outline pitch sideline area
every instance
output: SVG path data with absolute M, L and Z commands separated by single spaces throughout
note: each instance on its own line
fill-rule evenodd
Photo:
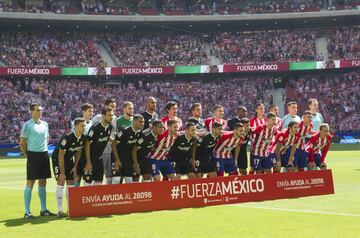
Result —
M 328 165 L 333 171 L 335 186 L 335 195 L 311 197 L 273 201 L 248 203 L 201 208 L 194 208 L 169 211 L 152 212 L 102 217 L 74 219 L 74 220 L 38 217 L 34 220 L 23 220 L 23 190 L 25 178 L 25 159 L 0 160 L 0 237 L 77 237 L 90 235 L 94 237 L 215 237 L 232 237 L 236 236 L 249 237 L 357 237 L 360 232 L 360 146 L 343 146 L 335 145 L 327 157 Z M 56 208 L 54 189 L 55 182 L 52 178 L 48 185 L 48 208 L 55 212 Z M 35 216 L 39 215 L 39 202 L 37 194 L 37 186 L 33 191 L 32 211 Z

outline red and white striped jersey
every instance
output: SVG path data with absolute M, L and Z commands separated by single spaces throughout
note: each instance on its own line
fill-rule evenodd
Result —
M 292 136 L 290 133 L 290 128 L 286 128 L 288 129 L 285 129 L 277 135 L 275 141 L 274 140 L 269 148 L 269 153 L 275 153 L 277 143 L 280 143 L 282 146 L 280 150 L 281 154 L 284 154 L 287 149 L 291 146 L 292 146 L 298 142 L 298 138 L 297 135 Z
M 255 116 L 255 118 L 254 116 L 251 120 L 250 118 L 250 127 L 255 128 L 261 125 L 262 125 L 266 124 L 266 120 L 267 122 L 266 118 L 260 119 Z
M 281 118 L 276 116 L 276 126 L 278 131 L 281 132 L 282 130 L 282 119 Z
M 212 127 L 214 122 L 217 122 L 222 124 L 223 130 L 225 130 L 227 126 L 227 121 L 223 119 L 220 119 L 220 121 L 216 120 L 215 117 L 213 117 L 205 119 L 205 127 L 210 133 L 212 129 Z
M 308 152 L 308 156 L 309 162 L 314 162 L 314 155 L 317 154 L 321 153 L 321 163 L 323 163 L 327 154 L 329 148 L 332 140 L 332 136 L 330 135 L 323 139 L 320 138 L 320 133 L 318 132 L 311 137 L 309 142 L 306 145 L 306 151 Z
M 303 122 L 302 120 L 299 124 L 299 130 L 297 135 L 299 138 L 299 140 L 297 144 L 297 148 L 302 149 L 300 150 L 305 150 L 306 144 L 306 140 L 305 142 L 306 137 L 308 134 L 312 134 L 313 124 L 311 123 L 310 125 L 306 126 L 305 127 Z
M 253 139 L 253 140 L 251 148 L 251 152 L 253 155 L 260 156 L 264 157 L 267 156 L 268 150 L 275 137 L 278 133 L 277 131 L 277 127 L 275 126 L 269 129 L 266 125 L 261 125 L 257 127 L 252 131 Z
M 167 160 L 167 159 L 170 149 L 174 143 L 177 136 L 178 135 L 174 136 L 169 135 L 168 131 L 165 131 L 165 132 L 157 137 L 157 141 L 156 143 L 149 153 L 148 158 L 149 159 L 163 160 Z
M 183 127 L 183 123 L 181 119 L 182 118 L 177 117 L 173 118 L 173 119 L 177 121 L 178 126 L 178 130 L 181 131 Z M 162 123 L 163 122 L 164 129 L 166 130 L 168 129 L 167 124 L 167 122 L 171 119 L 167 116 L 166 116 L 162 118 L 161 119 Z
M 245 138 L 243 136 L 237 139 L 234 138 L 234 132 L 224 132 L 220 137 L 217 142 L 214 150 L 214 154 L 215 158 L 222 159 L 230 159 L 232 158 L 232 154 L 231 151 L 238 146 L 241 146 Z

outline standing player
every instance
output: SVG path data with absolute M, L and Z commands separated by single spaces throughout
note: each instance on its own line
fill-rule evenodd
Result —
M 217 177 L 216 169 L 216 165 L 212 162 L 213 152 L 216 144 L 223 131 L 222 124 L 216 122 L 212 123 L 212 131 L 207 134 L 202 136 L 198 138 L 196 144 L 192 148 L 192 159 L 191 164 L 196 173 L 196 177 L 202 178 L 205 173 L 210 177 Z
M 202 117 L 202 107 L 200 103 L 194 103 L 193 105 L 192 103 L 191 110 L 192 116 L 188 118 L 187 122 L 190 122 L 195 124 L 197 132 L 202 132 L 206 131 L 204 120 L 200 117 Z
M 277 135 L 275 140 L 270 146 L 266 164 L 269 166 L 270 163 L 274 169 L 274 173 L 280 172 L 282 166 L 285 172 L 290 172 L 294 171 L 293 161 L 290 161 L 290 154 L 295 153 L 298 140 L 297 133 L 298 133 L 299 125 L 297 121 L 291 121 L 288 125 L 287 129 L 285 129 Z
M 246 118 L 247 114 L 247 108 L 243 106 L 239 106 L 237 109 L 237 115 L 234 117 L 228 120 L 227 123 L 229 130 L 233 130 L 236 123 L 241 123 L 241 119 L 244 118 Z
M 60 218 L 65 216 L 63 209 L 63 193 L 65 182 L 66 180 L 67 188 L 74 186 L 74 176 L 76 173 L 76 167 L 74 167 L 74 154 L 77 161 L 80 159 L 82 152 L 86 139 L 84 135 L 85 127 L 85 119 L 81 118 L 76 118 L 74 121 L 74 130 L 61 138 L 59 145 L 57 145 L 52 155 L 53 172 L 57 181 L 56 193 L 55 193 L 57 201 L 58 209 L 58 217 Z M 67 189 L 66 192 L 67 195 Z
M 85 122 L 85 126 L 84 135 L 87 136 L 90 128 L 92 126 L 92 122 L 91 120 L 93 116 L 93 112 L 94 108 L 92 104 L 86 103 L 84 103 L 81 107 L 82 114 L 82 118 L 84 118 Z M 86 162 L 85 151 L 85 147 L 83 147 L 80 159 L 75 161 L 75 165 L 74 166 L 76 169 L 75 181 L 74 186 L 78 187 L 79 185 L 80 187 L 81 178 L 84 174 L 84 170 Z M 73 127 L 74 127 L 75 130 L 75 124 Z
M 178 135 L 176 139 L 169 152 L 169 156 L 168 157 L 172 164 L 175 169 L 178 179 L 181 179 L 181 175 L 187 175 L 188 178 L 191 179 L 196 177 L 191 165 L 191 150 L 192 146 L 196 143 L 197 139 L 196 138 L 196 128 L 194 123 L 188 122 L 185 126 L 185 132 Z
M 134 174 L 133 169 L 133 161 L 131 157 L 131 152 L 133 147 L 139 139 L 141 131 L 144 125 L 144 119 L 142 115 L 137 114 L 133 116 L 133 120 L 132 125 L 118 132 L 115 138 L 112 143 L 112 150 L 114 154 L 115 160 L 113 164 L 113 184 L 120 184 L 120 175 L 124 177 L 125 183 L 132 183 Z M 121 164 L 121 172 L 119 175 L 116 171 L 118 171 L 118 164 Z
M 117 132 L 121 131 L 123 129 L 132 125 L 132 124 L 134 109 L 133 103 L 129 101 L 125 101 L 123 104 L 123 115 L 118 118 L 116 122 L 116 126 Z
M 310 140 L 307 144 L 306 147 L 306 151 L 308 152 L 309 168 L 311 170 L 315 169 L 315 166 L 318 167 L 323 170 L 327 169 L 327 166 L 325 160 L 328 151 L 332 140 L 332 136 L 329 133 L 329 125 L 327 124 L 321 124 L 319 128 L 321 130 L 320 131 L 313 135 Z
M 23 126 L 21 130 L 20 143 L 21 152 L 27 157 L 27 169 L 26 174 L 27 180 L 24 192 L 25 212 L 24 218 L 29 219 L 35 218 L 30 211 L 30 207 L 33 185 L 34 187 L 35 180 L 38 180 L 38 194 L 40 199 L 41 207 L 40 216 L 53 216 L 55 215 L 48 210 L 46 206 L 46 179 L 51 177 L 50 165 L 48 151 L 49 130 L 48 125 L 45 121 L 41 120 L 42 114 L 42 108 L 40 104 L 36 103 L 32 103 L 30 106 L 30 110 L 32 119 L 28 120 Z
M 143 182 L 150 182 L 152 178 L 151 173 L 151 169 L 149 164 L 147 160 L 147 157 L 151 150 L 155 145 L 157 141 L 157 137 L 161 135 L 164 131 L 164 126 L 160 120 L 151 121 L 153 122 L 151 128 L 146 129 L 142 131 L 140 137 L 136 143 L 136 145 L 132 147 L 131 153 L 133 162 L 133 167 L 136 174 L 141 174 L 143 178 Z
M 173 180 L 177 179 L 175 170 L 168 159 L 168 154 L 172 145 L 173 145 L 177 136 L 178 130 L 178 122 L 175 120 L 168 120 L 167 123 L 168 130 L 167 130 L 157 137 L 157 141 L 155 145 L 150 152 L 148 156 L 148 161 L 150 165 L 152 170 L 152 174 L 154 181 L 160 181 L 160 170 L 162 175 L 167 177 Z
M 255 116 L 251 119 L 250 120 L 250 125 L 252 128 L 256 128 L 257 126 L 262 125 L 266 123 L 265 114 L 265 107 L 263 103 L 257 103 L 255 109 Z
M 247 153 L 247 146 L 252 136 L 252 131 L 250 125 L 250 120 L 247 118 L 242 118 L 240 122 L 240 123 L 244 125 L 244 138 L 245 138 L 240 148 L 240 150 L 237 163 L 239 169 L 239 173 L 242 175 L 247 175 L 248 160 Z M 235 150 L 233 150 L 233 156 L 235 156 Z M 255 171 L 252 169 L 250 169 L 250 171 Z
M 223 130 L 225 130 L 227 126 L 227 122 L 224 118 L 223 120 L 224 112 L 224 108 L 220 105 L 218 104 L 214 106 L 214 116 L 209 118 L 205 119 L 205 126 L 208 131 L 211 131 L 212 125 L 215 122 L 217 122 L 223 125 Z
M 318 111 L 319 105 L 317 99 L 312 98 L 312 99 L 309 100 L 309 108 L 312 114 L 313 131 L 318 132 L 319 130 L 320 125 L 324 123 L 323 117 Z M 308 134 L 307 137 L 307 143 L 310 139 L 311 135 Z
M 279 132 L 281 132 L 282 128 L 282 121 L 280 117 L 278 115 L 279 109 L 277 105 L 273 104 L 269 107 L 269 112 L 271 112 L 275 114 L 276 116 L 276 125 Z
M 251 146 L 251 153 L 252 155 L 250 160 L 251 166 L 257 173 L 271 173 L 272 164 L 267 161 L 268 150 L 273 140 L 277 133 L 276 120 L 276 115 L 270 111 L 267 115 L 267 119 L 265 124 L 258 126 L 253 130 L 252 134 L 253 138 L 253 142 Z
M 308 110 L 303 113 L 302 120 L 299 125 L 298 138 L 297 148 L 295 154 L 290 154 L 290 156 L 289 160 L 294 162 L 293 163 L 295 167 L 296 167 L 298 171 L 304 171 L 304 170 L 307 165 L 307 161 L 306 142 L 306 138 L 308 134 L 314 134 L 312 120 L 312 113 Z
M 108 143 L 105 148 L 102 157 L 102 159 L 104 163 L 104 171 L 106 182 L 106 184 L 111 184 L 112 182 L 112 173 L 111 162 L 112 158 L 111 143 L 115 137 L 116 125 L 117 118 L 115 114 L 116 112 L 117 105 L 115 99 L 107 99 L 105 102 L 105 107 L 109 107 L 112 108 L 113 112 L 113 117 L 111 122 L 112 128 L 112 129 Z M 92 120 L 93 125 L 97 122 L 101 121 L 103 116 L 101 114 L 97 114 Z
M 162 118 L 161 117 L 161 122 L 162 120 L 163 124 L 166 131 L 168 129 L 167 124 L 168 121 L 170 120 L 174 120 L 177 122 L 178 126 L 178 130 L 181 130 L 183 126 L 183 124 L 182 120 L 178 117 L 177 116 L 177 112 L 178 106 L 177 108 L 177 103 L 172 101 L 170 101 L 166 104 L 165 109 L 167 114 L 168 115 Z
M 146 101 L 146 109 L 142 114 L 142 115 L 144 118 L 145 123 L 144 124 L 144 130 L 150 127 L 154 121 L 158 120 L 158 115 L 156 112 L 157 101 L 156 100 L 154 97 L 148 97 Z
M 217 167 L 217 176 L 224 176 L 225 172 L 231 175 L 238 175 L 236 164 L 241 146 L 244 140 L 244 126 L 240 123 L 236 123 L 233 132 L 224 132 L 220 137 L 216 145 L 214 150 L 214 154 L 213 163 L 215 163 Z M 231 151 L 235 148 L 235 157 L 233 157 Z
M 286 129 L 291 121 L 297 121 L 295 122 L 300 123 L 301 119 L 300 118 L 297 114 L 298 109 L 297 107 L 297 103 L 295 102 L 290 102 L 288 103 L 287 104 L 288 114 L 283 117 L 282 121 L 282 125 L 283 129 Z
M 94 185 L 101 185 L 103 180 L 104 170 L 103 153 L 110 139 L 111 133 L 113 129 L 111 123 L 113 120 L 113 109 L 109 107 L 104 107 L 101 112 L 102 116 L 101 121 L 96 123 L 90 128 L 85 146 L 86 161 L 85 173 L 89 173 L 91 170 L 91 175 L 86 176 L 85 186 L 91 185 L 91 182 L 94 181 Z

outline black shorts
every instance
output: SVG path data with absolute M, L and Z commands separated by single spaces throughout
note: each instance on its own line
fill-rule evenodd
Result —
M 120 155 L 121 163 L 121 175 L 125 177 L 133 177 L 134 173 L 133 168 L 133 164 L 131 156 L 125 155 L 121 156 Z
M 185 175 L 189 173 L 194 172 L 193 168 L 192 168 L 190 160 L 183 160 L 181 161 L 171 162 L 171 163 L 174 167 L 177 174 Z
M 149 162 L 146 158 L 147 157 L 142 157 L 144 158 L 138 158 L 138 161 L 140 169 L 140 173 L 141 175 L 150 174 L 152 173 L 151 166 Z
M 65 167 L 65 172 L 66 180 L 74 180 L 74 178 L 73 174 L 70 173 L 74 166 L 74 163 L 73 159 L 67 159 L 63 158 L 65 159 L 64 163 Z M 58 158 L 56 158 L 52 157 L 52 161 L 53 171 L 56 181 L 57 180 L 61 172 L 60 169 L 59 162 Z
M 50 161 L 49 157 L 48 152 L 34 152 L 28 151 L 27 154 L 27 180 L 45 179 L 50 178 L 51 178 Z
M 199 174 L 200 173 L 204 174 L 214 172 L 216 172 L 216 164 L 214 164 L 210 157 L 208 159 L 204 158 L 205 159 L 200 159 L 196 160 L 196 162 L 195 173 Z
M 80 160 L 79 160 L 77 168 L 77 175 L 81 176 L 80 177 L 84 174 L 84 170 L 86 165 L 86 161 L 85 150 L 83 149 Z
M 237 162 L 238 164 L 238 168 L 241 169 L 246 170 L 248 167 L 248 161 L 246 147 L 244 149 L 242 148 L 241 147 Z
M 92 168 L 92 180 L 95 181 L 103 181 L 104 171 L 104 167 L 102 157 L 98 158 L 91 158 Z

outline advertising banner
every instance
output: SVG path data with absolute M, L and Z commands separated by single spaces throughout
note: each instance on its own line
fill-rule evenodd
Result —
M 289 173 L 263 174 L 243 176 L 233 176 L 209 178 L 160 182 L 94 186 L 80 187 L 73 187 L 69 188 L 69 217 L 96 216 L 115 214 L 122 214 L 138 212 L 185 208 L 258 201 L 330 194 L 334 194 L 333 180 L 331 170 L 321 170 L 319 171 L 310 171 Z
M 18 67 L 8 67 L 10 68 L 2 67 L 4 68 L 0 68 L 0 75 L 12 75 L 21 76 L 19 75 L 28 76 L 50 76 L 55 75 L 53 76 L 60 75 L 61 75 L 61 68 L 58 67 L 46 68 L 41 67 L 39 68 Z

